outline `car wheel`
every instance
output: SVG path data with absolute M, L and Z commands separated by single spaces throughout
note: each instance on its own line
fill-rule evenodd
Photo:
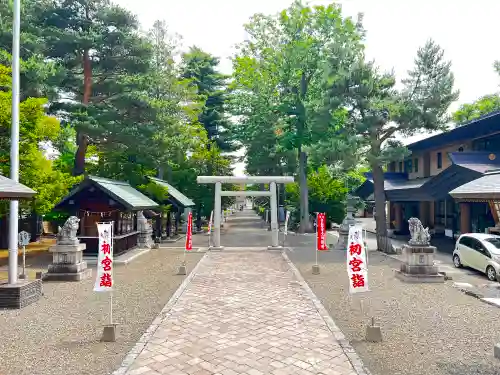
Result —
M 496 271 L 495 271 L 494 267 L 490 266 L 488 266 L 486 270 L 486 274 L 488 279 L 491 281 L 496 281 L 497 279 Z
M 456 268 L 461 268 L 462 266 L 459 256 L 455 254 L 453 257 L 453 263 Z

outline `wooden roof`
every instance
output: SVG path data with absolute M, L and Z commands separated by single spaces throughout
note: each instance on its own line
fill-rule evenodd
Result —
M 157 208 L 159 205 L 155 202 L 134 188 L 129 183 L 93 176 L 88 176 L 81 182 L 64 198 L 55 206 L 57 208 L 64 204 L 79 192 L 91 185 L 96 186 L 110 197 L 114 199 L 128 209 L 134 211 Z
M 0 199 L 7 199 L 11 200 L 22 199 L 31 199 L 37 192 L 20 183 L 14 181 L 4 176 L 0 175 Z

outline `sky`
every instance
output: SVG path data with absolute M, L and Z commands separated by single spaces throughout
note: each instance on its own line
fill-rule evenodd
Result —
M 461 94 L 459 100 L 451 109 L 457 108 L 459 104 L 473 101 L 481 96 L 499 91 L 500 78 L 494 73 L 492 65 L 496 59 L 500 60 L 500 50 L 496 45 L 498 16 L 500 12 L 500 2 L 491 0 L 460 1 L 446 0 L 345 0 L 336 2 L 341 4 L 345 15 L 355 17 L 360 12 L 364 14 L 364 26 L 367 31 L 366 45 L 367 58 L 375 60 L 382 69 L 394 70 L 399 80 L 412 66 L 417 49 L 429 38 L 433 39 L 445 50 L 445 58 L 452 61 L 452 69 L 455 75 L 455 83 Z M 136 14 L 145 30 L 157 19 L 165 20 L 171 32 L 182 35 L 182 48 L 186 49 L 193 44 L 221 59 L 220 69 L 225 73 L 231 74 L 230 58 L 234 53 L 234 46 L 245 39 L 244 25 L 254 13 L 275 14 L 289 6 L 293 0 L 185 0 L 181 1 L 167 0 L 114 0 L 119 4 Z M 235 175 L 243 175 L 244 165 L 235 165 Z M 312 0 L 311 5 L 325 5 L 332 1 Z M 409 143 L 425 137 L 425 135 L 418 135 L 404 141 Z

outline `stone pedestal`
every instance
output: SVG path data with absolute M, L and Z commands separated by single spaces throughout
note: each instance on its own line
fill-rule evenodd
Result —
M 36 280 L 19 280 L 15 285 L 9 285 L 6 280 L 5 282 L 0 282 L 0 309 L 20 309 L 33 303 L 38 301 L 43 294 L 42 291 L 42 280 L 38 279 Z
M 496 359 L 500 359 L 500 343 L 497 343 L 494 347 L 494 356 Z
M 382 340 L 381 326 L 371 325 L 367 325 L 366 327 L 365 340 L 369 342 L 381 342 Z
M 149 229 L 138 233 L 137 244 L 139 248 L 145 249 L 149 249 L 153 248 L 153 244 L 154 244 L 152 237 L 153 231 L 152 229 Z
M 117 324 L 110 324 L 105 326 L 104 325 L 103 333 L 101 339 L 102 342 L 116 342 Z
M 79 281 L 87 278 L 91 276 L 91 269 L 87 269 L 87 264 L 83 259 L 83 251 L 86 247 L 86 244 L 78 243 L 78 241 L 71 240 L 72 244 L 66 244 L 71 241 L 63 241 L 49 248 L 49 252 L 53 252 L 53 262 L 49 265 L 47 273 L 43 276 L 43 281 Z
M 210 246 L 209 249 L 211 251 L 220 251 L 224 250 L 224 247 L 222 246 Z
M 178 271 L 177 275 L 186 275 L 187 273 L 187 268 L 185 264 L 181 264 L 178 269 Z
M 278 245 L 279 246 L 268 246 L 267 249 L 273 251 L 281 251 L 285 249 L 283 247 Z
M 404 258 L 403 262 L 401 265 L 400 270 L 396 270 L 396 277 L 405 282 L 439 283 L 445 280 L 444 275 L 438 272 L 438 268 L 434 263 L 434 255 L 437 248 L 433 246 L 417 245 L 404 245 L 402 251 Z

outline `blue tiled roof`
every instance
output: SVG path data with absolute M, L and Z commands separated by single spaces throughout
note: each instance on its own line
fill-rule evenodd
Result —
M 454 152 L 448 154 L 452 163 L 452 165 L 437 175 L 431 177 L 408 180 L 408 176 L 406 173 L 384 172 L 384 189 L 387 200 L 395 201 L 416 200 L 437 200 L 444 199 L 450 191 L 460 186 L 480 177 L 489 171 L 500 170 L 500 153 L 498 156 L 490 152 Z M 368 179 L 354 192 L 361 197 L 366 199 L 373 191 L 373 173 L 367 172 L 364 176 Z
M 384 176 L 385 180 L 408 180 L 408 175 L 407 173 L 393 172 L 384 172 Z M 365 172 L 364 175 L 367 179 L 372 180 L 373 180 L 373 173 L 371 172 Z
M 424 139 L 408 145 L 407 148 L 413 152 L 422 151 L 435 148 L 449 144 L 468 140 L 474 138 L 479 138 L 500 132 L 500 111 L 496 111 L 466 123 L 449 131 Z
M 489 152 L 454 152 L 448 154 L 452 163 L 470 169 L 474 170 L 478 172 L 483 173 L 500 168 L 500 154 L 496 155 L 495 153 Z

